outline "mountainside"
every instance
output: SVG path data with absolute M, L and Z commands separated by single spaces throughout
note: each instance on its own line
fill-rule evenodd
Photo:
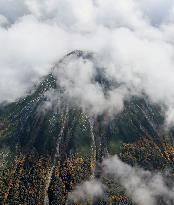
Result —
M 1 105 L 0 110 L 0 204 L 16 205 L 23 204 L 41 204 L 57 205 L 71 204 L 134 204 L 127 194 L 122 186 L 108 178 L 102 176 L 100 164 L 103 158 L 112 155 L 117 154 L 125 162 L 133 166 L 137 165 L 147 170 L 166 172 L 169 168 L 173 174 L 174 147 L 173 136 L 173 131 L 164 132 L 163 127 L 164 121 L 163 112 L 159 106 L 151 103 L 149 99 L 145 96 L 140 98 L 135 96 L 124 102 L 124 109 L 119 113 L 110 117 L 106 111 L 105 114 L 89 115 L 80 107 L 68 100 L 64 94 L 64 89 L 58 84 L 54 74 L 55 70 L 71 56 L 75 56 L 79 58 L 94 60 L 92 54 L 79 51 L 75 51 L 67 55 L 54 67 L 52 72 L 42 80 L 40 84 L 34 87 L 31 93 L 13 103 Z M 72 191 L 76 185 L 93 177 L 99 178 L 109 187 L 103 197 L 92 200 L 74 203 L 68 200 L 68 193 Z M 102 73 L 97 73 L 94 79 L 106 89 L 112 85 L 103 77 Z M 161 201 L 161 204 L 167 204 L 168 202 Z

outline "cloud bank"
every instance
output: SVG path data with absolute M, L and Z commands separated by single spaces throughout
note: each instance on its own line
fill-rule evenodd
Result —
M 12 0 L 10 1 L 0 0 L 0 73 L 1 77 L 0 84 L 0 102 L 5 100 L 12 101 L 26 93 L 27 90 L 44 75 L 50 71 L 50 67 L 67 53 L 74 50 L 81 50 L 90 51 L 96 53 L 100 62 L 105 69 L 106 76 L 110 79 L 124 85 L 121 89 L 111 91 L 108 98 L 102 97 L 103 93 L 98 92 L 98 88 L 94 85 L 88 88 L 92 93 L 93 96 L 97 95 L 99 99 L 97 103 L 101 102 L 101 112 L 108 107 L 113 107 L 113 102 L 118 101 L 118 107 L 122 107 L 122 100 L 129 95 L 146 93 L 153 102 L 162 104 L 166 108 L 167 124 L 173 124 L 174 102 L 174 94 L 173 90 L 174 86 L 174 34 L 174 4 L 173 0 L 140 0 L 128 0 L 124 1 L 120 0 L 110 0 L 106 1 L 102 0 L 33 0 Z M 88 106 L 92 103 L 96 104 L 96 97 L 93 101 L 87 102 Z M 82 98 L 82 101 L 87 101 Z M 83 73 L 79 76 L 82 77 Z M 115 100 L 114 96 L 117 96 Z

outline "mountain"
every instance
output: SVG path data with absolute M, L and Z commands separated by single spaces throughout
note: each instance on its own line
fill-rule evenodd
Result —
M 79 106 L 70 102 L 64 95 L 64 91 L 55 78 L 54 71 L 61 64 L 73 57 L 94 60 L 93 54 L 87 52 L 75 51 L 67 55 L 60 61 L 56 64 L 51 73 L 43 78 L 40 84 L 37 85 L 24 97 L 15 102 L 2 104 L 0 108 L 0 204 L 15 205 L 23 204 L 27 205 L 44 204 L 54 205 L 73 204 L 72 202 L 68 202 L 68 193 L 72 191 L 76 185 L 95 176 L 97 178 L 102 180 L 109 187 L 103 197 L 95 200 L 79 202 L 74 204 L 134 204 L 121 185 L 115 183 L 109 179 L 103 178 L 100 165 L 104 157 L 116 154 L 125 162 L 133 166 L 137 165 L 146 170 L 158 171 L 165 172 L 168 168 L 173 172 L 174 147 L 173 136 L 173 129 L 165 133 L 163 128 L 164 120 L 164 115 L 162 109 L 158 105 L 151 103 L 147 96 L 139 97 L 135 96 L 124 102 L 124 109 L 116 115 L 109 117 L 107 113 L 95 115 L 89 115 Z M 97 83 L 102 84 L 105 89 L 109 88 L 110 84 L 99 71 L 95 77 Z

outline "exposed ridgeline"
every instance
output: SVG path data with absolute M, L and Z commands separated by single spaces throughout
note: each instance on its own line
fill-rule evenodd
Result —
M 1 106 L 0 113 L 0 204 L 17 205 L 21 204 L 30 205 L 40 204 L 61 205 L 66 204 L 68 193 L 78 184 L 94 175 L 99 178 L 102 178 L 100 171 L 100 161 L 109 154 L 118 154 L 122 160 L 132 165 L 136 164 L 150 170 L 164 170 L 168 168 L 173 169 L 173 154 L 174 147 L 172 130 L 165 135 L 162 131 L 162 126 L 164 121 L 160 107 L 151 104 L 147 97 L 141 98 L 132 97 L 130 101 L 125 101 L 125 105 L 123 111 L 111 118 L 105 113 L 101 115 L 90 116 L 78 106 L 67 99 L 64 94 L 64 90 L 59 84 L 54 75 L 55 69 L 59 69 L 59 65 L 74 58 L 95 60 L 91 53 L 79 51 L 74 51 L 66 56 L 58 63 L 50 74 L 44 78 L 40 84 L 33 88 L 32 92 L 25 97 L 20 99 L 16 102 Z M 101 179 L 110 187 L 102 199 L 97 199 L 97 204 L 133 204 L 119 184 L 115 184 L 109 179 Z M 102 84 L 104 89 L 109 89 L 110 83 L 103 76 L 101 72 L 95 78 L 97 83 Z M 90 204 L 90 202 L 86 201 L 78 204 Z

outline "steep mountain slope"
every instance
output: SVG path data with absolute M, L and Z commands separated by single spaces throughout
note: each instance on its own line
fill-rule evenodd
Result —
M 130 101 L 125 101 L 125 105 L 123 111 L 113 117 L 109 117 L 106 113 L 95 116 L 89 115 L 76 105 L 67 100 L 64 95 L 64 91 L 58 83 L 53 71 L 62 63 L 72 56 L 80 58 L 93 60 L 92 54 L 79 51 L 76 51 L 69 54 L 60 61 L 49 75 L 44 78 L 40 84 L 33 88 L 32 92 L 25 97 L 20 99 L 16 102 L 10 104 L 2 105 L 0 112 L 0 204 L 7 204 L 11 205 L 24 204 L 47 204 L 54 205 L 67 203 L 68 193 L 78 184 L 94 176 L 101 179 L 110 187 L 103 199 L 98 199 L 90 203 L 97 204 L 131 204 L 133 203 L 125 193 L 125 190 L 118 184 L 113 183 L 111 179 L 102 179 L 100 164 L 103 158 L 111 154 L 118 154 L 122 160 L 132 165 L 138 165 L 149 170 L 162 171 L 168 168 L 173 169 L 174 146 L 172 131 L 164 133 L 162 129 L 164 121 L 162 111 L 159 106 L 151 104 L 146 96 L 140 98 L 136 97 L 132 97 Z M 110 86 L 110 82 L 103 78 L 102 74 L 98 73 L 95 80 L 106 88 Z M 80 204 L 87 204 L 90 202 L 84 202 Z

